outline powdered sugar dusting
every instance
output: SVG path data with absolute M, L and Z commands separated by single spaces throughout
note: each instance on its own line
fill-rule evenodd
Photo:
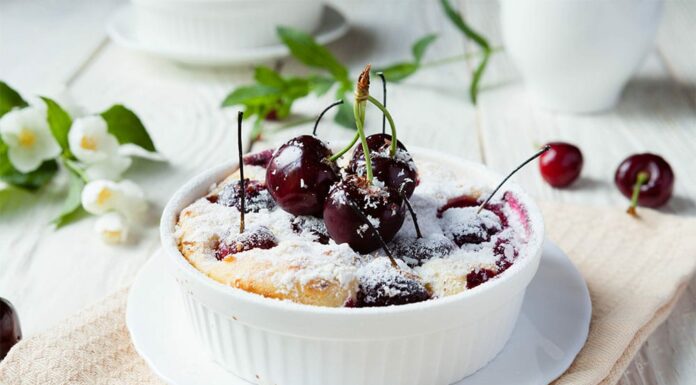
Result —
M 396 270 L 381 249 L 370 255 L 360 255 L 345 244 L 336 244 L 333 240 L 320 236 L 325 229 L 321 219 L 310 217 L 296 217 L 278 208 L 260 208 L 258 212 L 250 212 L 245 215 L 247 229 L 266 227 L 275 237 L 278 246 L 267 249 L 252 249 L 232 254 L 236 261 L 253 263 L 259 265 L 253 276 L 242 276 L 234 279 L 252 279 L 261 275 L 266 276 L 278 292 L 291 294 L 301 287 L 309 286 L 320 291 L 331 282 L 336 282 L 349 293 L 348 297 L 355 297 L 360 286 L 378 288 L 380 298 L 398 298 L 401 290 L 415 290 L 422 295 L 426 286 L 429 296 L 437 297 L 454 294 L 467 289 L 467 275 L 481 271 L 501 273 L 513 263 L 529 239 L 528 224 L 519 213 L 524 209 L 515 199 L 514 204 L 508 204 L 502 192 L 478 215 L 475 207 L 455 207 L 447 209 L 438 217 L 438 210 L 451 199 L 463 195 L 484 196 L 491 188 L 480 181 L 462 177 L 434 162 L 419 162 L 420 182 L 410 200 L 416 213 L 423 238 L 417 239 L 412 217 L 407 214 L 403 226 L 389 245 L 400 266 Z M 182 211 L 176 232 L 180 245 L 196 245 L 186 256 L 195 267 L 212 277 L 223 262 L 215 259 L 215 249 L 219 244 L 232 241 L 238 237 L 240 214 L 237 208 L 220 205 L 201 198 Z M 231 176 L 210 191 L 221 192 L 226 184 L 235 181 Z M 264 173 L 252 173 L 256 180 L 263 182 Z M 484 280 L 493 279 L 494 275 L 479 274 Z M 374 218 L 368 218 L 376 228 L 381 224 Z M 367 232 L 372 230 L 365 224 L 359 231 Z M 361 293 L 363 300 L 377 300 L 366 295 Z M 368 198 L 367 205 L 373 204 Z

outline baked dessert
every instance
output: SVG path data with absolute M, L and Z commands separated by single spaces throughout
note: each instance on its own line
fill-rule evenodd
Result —
M 390 135 L 380 134 L 365 136 L 358 112 L 358 138 L 361 142 L 348 161 L 341 158 L 347 149 L 335 153 L 315 135 L 305 135 L 292 139 L 275 150 L 250 155 L 240 160 L 241 168 L 210 188 L 208 194 L 195 201 L 179 213 L 175 234 L 180 252 L 199 271 L 220 283 L 270 298 L 326 307 L 364 307 L 400 305 L 448 296 L 472 289 L 500 275 L 513 265 L 531 238 L 530 222 L 525 208 L 511 191 L 491 194 L 491 186 L 468 175 L 458 174 L 432 161 L 413 159 L 403 144 L 397 140 L 394 126 Z M 359 86 L 356 108 L 372 97 L 361 97 Z M 364 89 L 367 75 L 365 71 L 361 80 Z

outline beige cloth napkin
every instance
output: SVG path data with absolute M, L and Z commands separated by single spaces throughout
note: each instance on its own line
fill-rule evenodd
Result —
M 570 368 L 553 384 L 613 384 L 617 382 L 634 355 L 651 332 L 667 317 L 696 267 L 696 220 L 679 218 L 644 209 L 640 211 L 641 219 L 630 218 L 620 209 L 596 208 L 563 204 L 544 204 L 543 208 L 548 235 L 568 254 L 586 279 L 592 299 L 593 313 L 588 341 Z M 132 347 L 125 324 L 126 288 L 65 321 L 58 327 L 27 339 L 16 345 L 0 365 L 0 385 L 27 384 L 55 385 L 60 384 L 152 384 L 162 385 Z

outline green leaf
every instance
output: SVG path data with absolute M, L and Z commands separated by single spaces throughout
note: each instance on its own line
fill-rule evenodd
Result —
M 441 3 L 445 12 L 445 13 L 452 23 L 466 36 L 470 39 L 474 41 L 478 46 L 485 50 L 490 50 L 490 46 L 487 40 L 481 35 L 477 32 L 472 29 L 463 19 L 458 11 L 454 9 L 448 0 L 441 0 Z
M 59 228 L 80 218 L 84 211 L 81 204 L 81 197 L 82 191 L 85 185 L 85 182 L 79 173 L 76 172 L 72 167 L 67 164 L 66 165 L 69 177 L 68 194 L 59 215 L 51 222 L 58 228 Z
M 34 191 L 48 183 L 54 176 L 58 170 L 58 166 L 56 160 L 49 160 L 44 162 L 35 170 L 25 174 L 18 171 L 12 167 L 10 170 L 4 169 L 2 174 L 0 175 L 0 179 L 7 183 L 27 190 Z M 4 161 L 0 160 L 0 164 Z
M 421 38 L 414 43 L 412 47 L 412 51 L 414 58 L 417 63 L 420 63 L 428 47 L 439 37 L 435 34 L 430 34 Z
M 222 104 L 223 107 L 228 106 L 240 105 L 249 106 L 257 106 L 275 102 L 278 98 L 278 87 L 271 87 L 264 85 L 252 85 L 250 86 L 245 86 L 239 87 L 232 91 L 225 99 Z
M 473 104 L 477 104 L 477 97 L 479 90 L 481 80 L 491 54 L 491 51 L 484 51 L 484 55 L 481 61 L 475 70 L 469 90 L 471 100 Z
M 272 69 L 268 67 L 261 66 L 255 68 L 255 73 L 254 78 L 258 83 L 269 86 L 273 87 L 282 88 L 285 82 L 282 77 L 277 72 Z
M 4 82 L 0 80 L 0 116 L 2 116 L 13 108 L 18 107 L 23 107 L 28 105 L 17 92 Z
M 44 101 L 47 107 L 47 118 L 51 132 L 63 150 L 64 154 L 70 156 L 70 151 L 68 141 L 68 134 L 72 123 L 72 119 L 66 111 L 52 99 L 45 97 L 41 97 Z
M 312 92 L 318 96 L 322 96 L 328 92 L 331 89 L 335 82 L 333 79 L 325 77 L 319 76 L 311 76 L 309 79 L 309 87 Z
M 306 65 L 312 67 L 326 70 L 334 76 L 339 81 L 347 80 L 349 77 L 348 69 L 338 61 L 332 53 L 325 47 L 317 43 L 312 36 L 304 32 L 294 29 L 286 27 L 278 27 L 277 32 L 281 40 L 289 49 L 293 56 Z
M 148 151 L 156 152 L 156 149 L 146 129 L 136 114 L 132 111 L 122 105 L 115 105 L 100 114 L 106 120 L 108 127 L 108 131 L 115 136 L 120 144 L 124 144 L 128 143 L 137 145 Z
M 353 104 L 349 101 L 345 101 L 343 104 L 339 105 L 337 114 L 335 115 L 334 120 L 337 124 L 350 129 L 356 129 L 356 125 L 353 108 Z
M 379 69 L 384 75 L 386 80 L 390 82 L 398 82 L 403 80 L 409 77 L 415 73 L 419 69 L 419 65 L 417 63 L 407 62 L 398 63 L 385 68 Z

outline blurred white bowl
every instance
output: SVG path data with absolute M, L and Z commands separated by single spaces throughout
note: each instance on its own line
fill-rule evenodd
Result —
M 609 109 L 617 102 L 624 86 L 653 46 L 656 32 L 662 11 L 663 1 L 657 0 L 501 0 L 501 19 L 505 48 L 522 74 L 528 90 L 537 103 L 548 109 L 569 112 L 591 112 Z
M 207 54 L 242 48 L 262 47 L 278 43 L 276 26 L 287 26 L 309 33 L 315 32 L 320 23 L 323 6 L 322 1 L 312 0 L 132 0 L 134 7 L 138 39 L 147 45 L 156 46 L 165 50 L 175 50 L 193 53 Z

